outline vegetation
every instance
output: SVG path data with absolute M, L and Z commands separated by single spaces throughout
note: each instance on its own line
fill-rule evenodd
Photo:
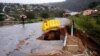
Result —
M 91 39 L 92 39 L 97 43 L 100 45 L 100 15 L 95 17 L 91 16 L 84 16 L 80 15 L 78 16 L 74 16 L 70 17 L 74 20 L 75 27 L 83 31 L 87 34 L 89 34 L 87 35 L 91 37 Z
M 91 2 L 88 7 L 88 8 L 92 9 L 90 8 L 93 8 L 97 6 L 97 2 Z
M 62 17 L 62 14 L 64 11 L 64 10 L 57 7 L 47 7 L 47 6 L 43 6 L 43 5 L 33 5 L 33 4 L 16 4 L 15 2 L 14 4 L 10 4 L 10 3 L 8 4 L 8 3 L 4 3 L 4 4 L 3 3 L 0 3 L 0 11 L 11 17 L 15 18 L 15 21 L 20 21 L 20 16 L 21 14 L 25 14 L 27 16 L 27 20 L 26 21 L 28 21 L 28 22 L 35 22 L 35 21 L 40 21 L 42 18 L 46 18 L 47 19 L 47 18 L 53 18 L 53 17 Z M 5 7 L 4 11 L 1 10 Z M 7 17 L 6 17 L 7 20 Z M 5 6 L 6 6 L 6 7 Z M 4 18 L 3 18 L 4 19 Z
M 74 22 L 74 24 L 75 28 L 79 29 L 84 32 L 92 39 L 99 45 L 100 45 L 100 2 L 98 3 L 93 2 L 89 4 L 91 5 L 88 6 L 89 9 L 94 9 L 99 10 L 97 12 L 93 12 L 92 15 L 88 16 L 79 15 L 77 16 L 71 16 L 71 17 Z
M 50 12 L 46 11 L 45 11 L 41 13 L 40 16 L 42 18 L 49 18 L 50 16 Z
M 4 15 L 0 14 L 0 21 L 1 21 L 5 20 L 3 18 Z
M 2 4 L 4 3 L 0 3 L 0 12 L 2 12 L 2 9 L 4 5 Z

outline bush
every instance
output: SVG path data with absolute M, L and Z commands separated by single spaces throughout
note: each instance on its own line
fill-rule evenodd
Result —
M 99 20 L 100 17 L 96 17 L 88 16 L 84 16 L 80 15 L 79 17 L 74 16 L 70 17 L 74 20 L 75 26 L 75 27 L 83 31 L 85 31 L 85 33 L 86 33 L 95 41 L 100 45 L 100 18 Z
M 49 18 L 50 16 L 49 12 L 44 11 L 44 13 L 43 11 L 40 15 L 40 17 L 45 18 Z
M 34 12 L 26 12 L 26 15 L 28 19 L 36 19 L 36 16 Z
M 3 16 L 5 15 L 0 14 L 0 21 L 3 21 L 4 20 Z

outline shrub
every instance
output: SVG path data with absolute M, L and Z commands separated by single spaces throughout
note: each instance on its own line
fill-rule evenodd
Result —
M 85 33 L 86 33 L 95 41 L 99 44 L 100 44 L 100 18 L 99 20 L 100 17 L 96 17 L 88 16 L 84 16 L 80 15 L 79 17 L 74 16 L 70 17 L 74 20 L 75 27 L 83 31 L 85 31 Z

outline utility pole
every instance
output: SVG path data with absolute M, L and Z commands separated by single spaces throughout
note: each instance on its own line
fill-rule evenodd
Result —
M 71 35 L 73 38 L 74 30 L 74 23 L 72 18 L 72 20 L 71 31 Z

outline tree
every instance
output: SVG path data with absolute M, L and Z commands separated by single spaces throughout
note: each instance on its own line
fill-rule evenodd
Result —
M 93 8 L 97 6 L 97 3 L 95 2 L 91 2 L 88 7 L 89 8 Z
M 27 12 L 25 13 L 28 19 L 35 19 L 36 17 L 34 12 Z
M 0 21 L 3 21 L 5 19 L 3 17 L 5 16 L 2 14 L 0 14 Z
M 0 3 L 0 11 L 1 13 L 4 6 L 3 3 Z
M 40 17 L 45 18 L 49 18 L 50 16 L 49 12 L 44 11 L 44 13 L 43 11 L 40 15 Z

